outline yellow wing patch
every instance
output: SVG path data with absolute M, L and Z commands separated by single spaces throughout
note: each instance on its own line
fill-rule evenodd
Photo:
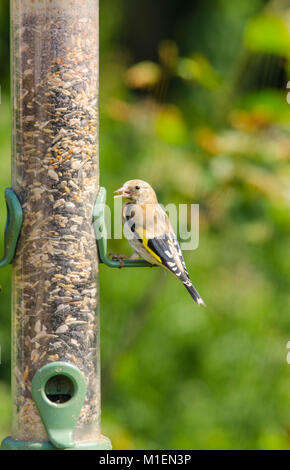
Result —
M 161 259 L 148 245 L 148 243 L 149 239 L 146 238 L 144 234 L 145 231 L 141 228 L 137 228 L 139 229 L 135 229 L 135 231 L 139 236 L 142 241 L 142 244 L 145 248 L 158 262 L 162 264 L 162 260 Z

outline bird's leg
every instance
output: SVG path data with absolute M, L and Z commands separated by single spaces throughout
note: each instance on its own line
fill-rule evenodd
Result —
M 111 256 L 113 260 L 117 260 L 130 259 L 130 256 L 124 254 L 118 253 L 120 254 L 116 254 L 112 252 L 111 253 L 110 251 L 109 256 Z
M 128 259 L 131 258 L 127 255 L 121 254 L 122 253 L 117 254 L 110 252 L 109 255 L 110 256 L 112 257 L 112 260 L 118 260 L 120 263 L 120 268 L 124 267 L 124 259 Z
M 120 268 L 123 267 L 124 267 L 124 259 L 133 260 L 135 260 L 141 257 L 136 252 L 132 255 L 130 256 L 122 254 L 117 254 L 110 252 L 109 255 L 110 256 L 112 257 L 112 260 L 118 260 L 120 263 Z

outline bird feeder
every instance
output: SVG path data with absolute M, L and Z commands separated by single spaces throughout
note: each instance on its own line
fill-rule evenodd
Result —
M 5 191 L 8 215 L 5 239 L 5 251 L 0 267 L 12 262 L 13 287 L 12 318 L 12 369 L 13 415 L 12 434 L 1 443 L 3 449 L 111 449 L 110 441 L 100 434 L 100 358 L 98 302 L 98 255 L 93 224 L 93 208 L 99 191 L 98 132 L 98 0 L 11 0 L 11 13 L 13 146 L 12 151 L 12 188 Z

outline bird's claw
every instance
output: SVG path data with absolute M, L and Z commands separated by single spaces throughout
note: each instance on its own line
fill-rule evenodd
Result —
M 127 255 L 121 254 L 116 254 L 111 252 L 110 251 L 109 256 L 111 256 L 112 260 L 116 261 L 116 260 L 120 262 L 120 268 L 124 267 L 125 263 L 124 264 L 124 259 L 128 259 L 131 258 Z

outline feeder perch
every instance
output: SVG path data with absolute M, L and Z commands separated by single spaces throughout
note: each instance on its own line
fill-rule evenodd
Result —
M 12 189 L 6 190 L 7 216 L 4 256 L 0 262 L 0 268 L 12 262 L 12 373 L 13 407 L 12 434 L 2 442 L 2 448 L 11 450 L 92 449 L 111 449 L 110 440 L 101 435 L 99 320 L 98 297 L 98 256 L 92 219 L 94 205 L 99 189 L 98 130 L 98 0 L 11 0 L 12 111 L 13 115 L 12 142 Z
M 21 228 L 23 218 L 21 205 L 15 193 L 10 187 L 5 190 L 5 196 L 7 211 L 7 218 L 5 230 L 4 241 L 4 254 L 0 262 L 0 268 L 4 267 L 11 263 L 14 257 L 15 252 L 17 243 Z

